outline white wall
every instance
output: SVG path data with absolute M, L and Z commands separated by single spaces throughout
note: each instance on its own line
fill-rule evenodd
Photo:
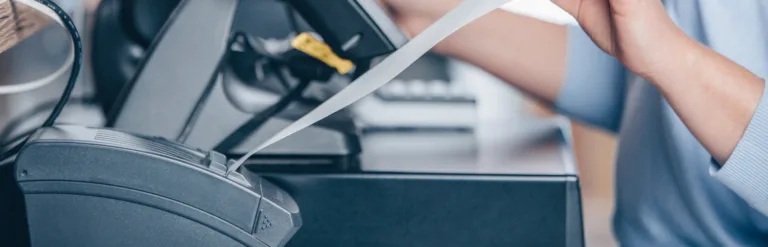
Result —
M 571 16 L 548 0 L 513 0 L 503 8 L 512 12 L 521 14 L 556 23 L 565 24 L 575 24 L 575 20 Z

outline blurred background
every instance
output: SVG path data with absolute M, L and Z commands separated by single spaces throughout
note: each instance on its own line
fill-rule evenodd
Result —
M 610 223 L 613 205 L 613 168 L 615 141 L 612 136 L 574 123 L 567 123 L 570 131 L 581 178 L 585 232 L 588 246 L 615 246 L 610 229 Z M 544 107 L 527 98 L 522 94 L 480 71 L 458 61 L 451 61 L 449 73 L 452 78 L 471 78 L 472 83 L 463 86 L 472 92 L 475 103 L 470 114 L 478 117 L 469 121 L 502 123 L 508 126 L 531 124 L 521 120 L 522 116 L 531 114 L 544 118 L 550 118 L 556 121 L 564 121 Z M 68 37 L 59 27 L 51 25 L 7 52 L 0 54 L 0 84 L 7 84 L 39 77 L 54 72 L 64 61 L 67 54 Z M 40 105 L 58 98 L 63 87 L 65 77 L 59 82 L 28 93 L 0 96 L 0 129 L 4 130 L 0 140 L 28 130 L 39 124 L 47 113 Z M 74 95 L 75 99 L 59 121 L 66 123 L 74 123 L 99 126 L 107 121 L 102 109 L 94 101 L 93 96 L 96 91 L 93 66 L 85 66 L 81 79 Z M 100 0 L 58 0 L 62 7 L 68 11 L 80 28 L 86 44 L 86 65 L 91 63 L 91 44 L 95 13 Z M 517 0 L 505 6 L 505 10 L 557 23 L 575 24 L 570 17 L 547 0 Z M 386 97 L 396 97 L 404 90 L 401 84 L 409 84 L 406 78 L 379 92 Z M 385 115 L 376 115 L 364 120 L 381 124 L 372 127 L 404 123 L 388 123 Z M 465 120 L 456 120 L 455 125 L 463 125 Z M 21 117 L 30 121 L 15 121 Z

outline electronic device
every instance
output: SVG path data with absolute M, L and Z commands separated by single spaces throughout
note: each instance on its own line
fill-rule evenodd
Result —
M 355 103 L 352 108 L 354 114 L 364 131 L 433 130 L 472 130 L 475 126 L 478 118 L 477 105 L 471 82 L 462 80 L 453 74 L 461 70 L 453 65 L 454 61 L 446 57 L 432 53 L 428 53 L 413 64 L 395 79 L 372 94 Z
M 205 152 L 185 147 L 163 139 L 138 136 L 112 130 L 73 126 L 59 126 L 39 130 L 33 135 L 18 157 L 16 163 L 16 178 L 24 196 L 32 246 L 243 246 L 274 247 L 285 246 L 302 224 L 298 206 L 289 194 L 264 179 L 249 173 L 224 173 L 228 164 L 226 157 L 213 151 Z
M 24 210 L 32 244 L 46 246 L 261 246 L 476 246 L 514 245 L 529 246 L 583 246 L 578 177 L 567 156 L 553 155 L 553 159 L 541 160 L 541 155 L 521 157 L 526 162 L 537 160 L 533 166 L 511 166 L 494 162 L 532 150 L 558 152 L 565 150 L 562 132 L 537 137 L 525 145 L 493 146 L 500 143 L 496 138 L 481 144 L 476 136 L 433 136 L 409 133 L 399 136 L 367 134 L 359 145 L 365 147 L 360 168 L 329 171 L 273 170 L 260 161 L 237 172 L 226 174 L 229 163 L 220 152 L 201 151 L 198 145 L 182 145 L 161 136 L 131 134 L 115 130 L 70 126 L 49 127 L 55 120 L 55 110 L 51 122 L 30 137 L 20 152 L 10 179 L 5 178 L 8 166 L 0 166 L 0 186 L 5 187 L 10 180 L 20 195 L 1 205 L 21 206 Z M 187 71 L 203 76 L 213 60 L 156 60 L 163 55 L 195 58 L 197 53 L 182 54 L 178 46 L 218 44 L 227 47 L 239 37 L 221 40 L 207 32 L 228 25 L 226 16 L 221 22 L 216 16 L 236 12 L 233 0 L 187 0 L 174 10 L 169 24 L 159 30 L 166 35 L 201 31 L 200 40 L 184 40 L 182 35 L 165 36 L 149 48 L 148 58 L 138 67 L 141 71 L 154 70 L 155 79 L 173 79 Z M 211 120 L 195 124 L 206 131 L 193 132 L 184 138 L 189 143 L 211 141 L 194 134 L 233 129 L 216 123 L 238 123 L 219 117 L 232 111 L 245 111 L 232 106 L 231 95 L 220 93 L 207 97 L 208 109 L 198 112 L 196 102 L 189 116 Z M 349 133 L 322 126 L 293 142 L 283 142 L 285 155 L 298 145 L 322 157 L 328 153 L 317 149 L 327 144 L 312 141 L 335 141 L 333 133 Z M 160 80 L 158 90 L 145 92 L 151 97 L 174 97 L 161 103 L 184 105 L 186 85 L 177 86 L 175 90 L 163 91 L 174 81 Z M 198 96 L 211 92 L 225 92 L 227 86 L 251 86 L 244 82 L 199 84 L 198 78 L 191 78 L 189 87 L 206 86 Z M 166 77 L 149 64 L 162 61 L 185 61 L 192 67 L 166 69 Z M 343 51 L 357 42 L 345 42 L 332 48 Z M 203 58 L 218 55 L 212 50 L 200 49 Z M 293 113 L 287 112 L 278 118 L 289 122 Z M 194 22 L 201 16 L 212 17 L 205 23 Z M 68 27 L 78 48 L 77 32 Z M 324 126 L 338 125 L 339 121 L 332 118 Z M 355 41 L 344 34 L 338 40 Z M 343 144 L 328 149 L 345 150 Z M 265 124 L 260 131 L 268 130 L 273 125 Z M 143 118 L 148 123 L 157 119 Z M 301 106 L 291 106 L 301 111 Z
M 307 0 L 283 0 L 296 9 L 311 27 L 321 35 L 326 43 L 344 58 L 355 60 L 364 59 L 369 59 L 392 52 L 406 43 L 407 39 L 396 24 L 392 21 L 378 4 L 376 0 L 325 1 Z
M 352 247 L 400 247 L 423 246 L 458 247 L 471 246 L 553 246 L 576 247 L 584 246 L 581 199 L 578 175 L 566 149 L 563 132 L 551 127 L 531 128 L 517 132 L 498 130 L 491 139 L 464 132 L 374 132 L 365 134 L 360 169 L 343 172 L 267 172 L 259 170 L 260 166 L 247 166 L 250 172 L 257 173 L 290 193 L 302 210 L 303 226 L 287 246 L 294 247 L 317 246 Z
M 267 178 L 289 191 L 293 191 L 305 217 L 303 227 L 286 246 L 293 247 L 318 246 L 353 247 L 361 246 L 376 247 L 441 246 L 446 247 L 479 246 L 553 246 L 576 247 L 584 246 L 578 178 L 570 176 L 540 176 L 488 174 L 391 173 L 370 171 L 366 173 L 336 174 L 265 174 Z
M 410 246 L 584 246 L 578 176 L 559 154 L 563 141 L 560 131 L 557 140 L 534 140 L 532 145 L 494 146 L 499 140 L 473 146 L 478 138 L 470 134 L 457 141 L 446 141 L 444 136 L 416 140 L 404 138 L 402 142 L 380 142 L 376 139 L 392 139 L 404 137 L 362 137 L 348 113 L 342 113 L 273 145 L 247 164 L 241 174 L 256 173 L 291 194 L 302 211 L 302 230 L 297 232 L 287 246 L 385 246 L 389 247 Z M 115 104 L 112 123 L 117 128 L 175 139 L 183 131 L 186 120 L 194 114 L 198 120 L 184 142 L 191 147 L 211 147 L 253 117 L 242 104 L 233 104 L 233 98 L 247 98 L 225 92 L 245 92 L 261 99 L 281 90 L 249 82 L 250 74 L 225 70 L 213 85 L 208 80 L 215 72 L 232 25 L 238 30 L 249 28 L 268 30 L 264 36 L 280 41 L 291 28 L 282 29 L 291 19 L 282 19 L 283 6 L 270 1 L 199 0 L 183 2 L 173 13 L 147 50 L 138 49 L 140 63 L 124 94 Z M 355 59 L 380 52 L 373 48 L 351 53 L 362 37 L 346 30 L 336 30 L 324 22 L 337 20 L 339 26 L 353 23 L 323 6 L 312 4 L 305 8 L 293 6 L 300 14 L 299 24 L 313 28 L 339 56 Z M 551 171 L 531 173 L 524 169 L 511 171 L 507 163 L 492 168 L 484 167 L 481 161 L 507 161 L 508 155 L 534 150 L 558 152 L 555 159 L 535 167 L 555 166 Z M 294 104 L 243 141 L 234 153 L 242 152 L 252 148 L 311 108 L 313 104 Z M 360 160 L 359 166 L 330 169 L 305 169 L 306 164 L 329 164 L 334 168 L 341 156 Z M 349 4 L 355 16 L 365 12 L 360 0 L 317 1 L 305 0 L 309 3 Z M 395 101 L 406 101 L 414 97 L 406 94 L 388 95 L 383 90 L 379 96 Z M 211 92 L 204 108 L 195 115 L 195 106 L 205 92 Z M 377 37 L 388 37 L 380 27 L 385 25 L 372 25 Z M 385 49 L 396 42 L 391 40 L 371 43 Z M 247 63 L 245 68 L 256 67 L 253 78 L 259 78 L 261 65 Z M 250 13 L 251 22 L 239 21 L 238 13 Z M 336 18 L 311 18 L 313 10 Z M 267 22 L 255 18 L 279 16 L 279 21 Z M 488 149 L 503 152 L 498 156 L 488 155 Z M 537 159 L 542 155 L 533 155 L 522 160 L 526 162 Z M 192 53 L 182 46 L 196 47 Z M 406 132 L 407 138 L 418 135 Z M 420 144 L 419 149 L 407 143 Z M 323 31 L 323 24 L 332 30 Z M 287 84 L 297 85 L 294 79 Z M 273 94 L 273 102 L 280 94 Z
M 131 1 L 105 0 L 100 7 L 95 28 L 94 69 L 101 96 L 111 107 L 107 126 L 131 132 L 163 137 L 204 149 L 215 149 L 233 156 L 242 155 L 246 149 L 287 124 L 316 105 L 312 100 L 295 102 L 292 106 L 249 133 L 237 133 L 247 137 L 230 145 L 223 145 L 234 133 L 254 119 L 254 114 L 262 112 L 282 95 L 273 88 L 281 82 L 276 77 L 284 75 L 282 69 L 268 68 L 266 77 L 254 83 L 246 80 L 228 68 L 220 71 L 228 36 L 239 27 L 247 34 L 250 30 L 237 23 L 247 22 L 251 30 L 287 22 L 283 2 L 269 1 L 208 0 L 183 1 L 179 4 L 162 3 L 161 12 L 138 11 L 137 7 L 152 8 L 156 1 Z M 365 72 L 367 60 L 395 50 L 407 40 L 375 2 L 370 0 L 338 0 L 321 2 L 292 0 L 284 2 L 297 11 L 298 21 L 315 31 L 339 56 L 357 62 L 355 74 Z M 290 157 L 299 163 L 318 164 L 336 163 L 343 167 L 360 152 L 358 131 L 350 114 L 343 112 L 332 118 L 266 150 L 254 159 L 262 159 L 257 163 L 266 165 L 287 163 L 281 158 Z M 166 14 L 167 20 L 162 28 L 147 28 L 135 21 L 134 29 L 141 32 L 123 31 L 128 41 L 112 43 L 111 33 L 120 31 L 120 24 L 134 19 L 140 14 Z M 131 78 L 122 86 L 113 84 L 107 79 L 116 76 L 109 72 L 118 72 Z M 260 17 L 250 12 L 238 15 L 244 9 L 278 9 Z M 146 34 L 158 29 L 157 35 L 138 35 L 153 40 L 150 45 L 144 47 L 135 34 Z M 238 99 L 261 99 L 245 111 Z M 270 33 L 263 36 L 285 40 L 293 30 L 287 28 L 283 37 Z M 126 4 L 132 4 L 132 11 L 125 13 L 117 11 L 124 9 Z M 286 84 L 296 86 L 298 78 L 288 78 Z M 320 76 L 316 80 L 321 87 L 327 76 Z M 124 65 L 133 58 L 133 67 Z M 268 27 L 268 32 L 276 32 L 275 27 Z M 109 48 L 114 44 L 123 44 L 115 48 Z M 99 66 L 111 67 L 100 71 Z M 172 102 L 166 97 L 174 94 Z M 341 25 L 347 28 L 328 28 Z M 260 37 L 259 32 L 255 31 L 253 36 Z M 246 93 L 250 93 L 250 97 L 242 97 Z M 286 70 L 293 71 L 289 65 Z M 172 6 L 172 13 L 167 11 Z

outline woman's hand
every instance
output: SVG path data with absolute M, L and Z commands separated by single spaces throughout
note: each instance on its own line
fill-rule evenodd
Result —
M 673 22 L 667 14 L 661 0 L 553 0 L 553 2 L 575 17 L 581 26 L 599 47 L 622 62 L 628 69 L 647 79 L 669 67 L 671 61 L 680 61 L 676 58 L 671 60 L 670 56 L 691 56 L 682 52 L 696 49 L 687 49 L 698 45 L 687 37 Z

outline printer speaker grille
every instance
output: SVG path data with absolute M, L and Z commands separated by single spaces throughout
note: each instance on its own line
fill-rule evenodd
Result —
M 172 146 L 172 145 L 161 142 L 151 141 L 144 138 L 115 131 L 105 130 L 99 130 L 94 139 L 105 143 L 135 149 L 152 153 L 162 156 L 176 159 L 187 162 L 198 164 L 203 160 L 203 157 L 187 150 Z

